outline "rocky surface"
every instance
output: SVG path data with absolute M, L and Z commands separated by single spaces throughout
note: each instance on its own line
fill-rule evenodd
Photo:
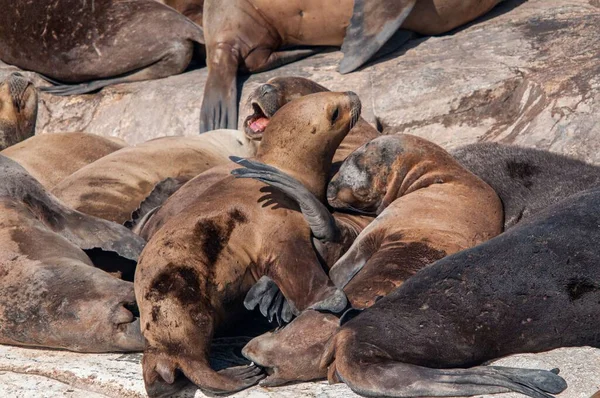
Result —
M 146 398 L 141 372 L 141 354 L 80 354 L 62 351 L 52 351 L 0 346 L 0 397 L 58 397 L 81 398 L 113 397 L 117 398 Z M 563 348 L 544 353 L 516 355 L 495 361 L 496 365 L 545 369 L 560 368 L 562 376 L 567 380 L 569 387 L 558 398 L 588 398 L 600 389 L 600 350 L 589 348 Z M 326 398 L 347 398 L 358 397 L 343 384 L 330 385 L 324 382 L 305 383 L 275 388 L 255 387 L 230 396 L 240 398 L 292 398 L 303 397 Z M 190 387 L 173 398 L 199 398 L 205 396 L 196 389 Z M 499 394 L 485 398 L 519 398 L 520 394 Z
M 506 2 L 484 18 L 449 35 L 416 39 L 398 51 L 352 74 L 342 76 L 335 72 L 342 53 L 329 51 L 273 71 L 251 76 L 243 84 L 242 99 L 259 84 L 274 76 L 297 75 L 310 78 L 334 90 L 354 90 L 363 101 L 363 116 L 380 128 L 420 135 L 449 148 L 484 139 L 548 149 L 600 164 L 600 34 L 600 0 L 514 0 Z M 38 117 L 38 134 L 70 131 L 82 131 L 121 138 L 133 144 L 164 135 L 194 135 L 198 132 L 199 114 L 206 74 L 205 68 L 160 80 L 113 86 L 93 95 L 58 97 L 42 94 Z M 98 396 L 145 397 L 138 355 L 88 355 L 0 346 L 0 396 L 35 397 L 57 396 L 94 398 Z M 497 364 L 548 369 L 559 366 L 570 387 L 560 398 L 587 398 L 600 389 L 600 349 L 565 349 L 534 355 L 521 355 L 499 360 Z M 308 383 L 276 389 L 254 388 L 235 395 L 239 397 L 329 397 L 354 396 L 344 385 L 330 386 L 323 383 Z M 183 393 L 181 397 L 201 396 L 192 389 Z M 14 68 L 1 66 L 0 79 Z M 43 80 L 32 76 L 41 85 Z

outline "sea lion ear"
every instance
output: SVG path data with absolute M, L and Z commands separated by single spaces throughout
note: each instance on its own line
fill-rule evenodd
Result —
M 416 0 L 355 0 L 353 12 L 341 49 L 344 55 L 339 67 L 339 72 L 343 74 L 352 72 L 370 59 L 390 38 L 400 27 L 414 7 Z

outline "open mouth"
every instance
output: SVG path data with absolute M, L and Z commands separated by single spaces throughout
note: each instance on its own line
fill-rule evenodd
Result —
M 270 119 L 265 113 L 261 107 L 258 103 L 253 101 L 251 105 L 254 111 L 252 115 L 248 116 L 244 122 L 244 128 L 246 135 L 249 139 L 256 140 L 260 140 L 264 131 L 269 123 Z

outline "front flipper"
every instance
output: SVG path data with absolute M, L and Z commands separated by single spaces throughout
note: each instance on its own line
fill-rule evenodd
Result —
M 355 339 L 355 333 L 349 329 L 343 329 L 329 343 L 322 358 L 321 367 L 329 365 L 329 374 L 330 381 L 342 380 L 354 391 L 366 396 L 415 397 L 452 397 L 490 394 L 513 391 L 536 398 L 550 398 L 566 389 L 567 385 L 564 379 L 557 375 L 557 369 L 551 371 L 489 366 L 481 366 L 464 369 L 436 369 L 418 366 L 389 359 L 389 355 L 372 345 L 365 346 Z
M 279 325 L 290 323 L 294 316 L 299 316 L 299 311 L 293 309 L 285 298 L 276 284 L 272 279 L 267 276 L 262 276 L 248 292 L 244 300 L 244 306 L 249 310 L 253 310 L 258 306 L 262 315 L 269 319 L 270 323 L 274 318 Z
M 215 47 L 207 60 L 208 72 L 201 109 L 200 120 L 200 133 L 218 129 L 237 129 L 238 114 L 237 91 L 237 75 L 239 63 L 239 55 L 231 46 L 224 44 Z
M 352 72 L 370 59 L 401 26 L 414 7 L 416 0 L 355 0 L 353 14 L 341 47 L 344 57 L 340 63 L 339 72 L 343 74 Z
M 255 50 L 245 60 L 246 67 L 250 73 L 258 73 L 273 69 L 299 60 L 305 58 L 323 51 L 323 46 L 318 48 L 304 48 L 276 51 L 278 52 L 270 52 L 270 49 L 265 49 L 262 51 Z
M 230 173 L 239 178 L 252 178 L 262 182 L 280 190 L 298 203 L 302 213 L 309 225 L 314 236 L 322 242 L 338 242 L 340 235 L 340 231 L 334 218 L 327 208 L 307 189 L 298 181 L 292 177 L 271 166 L 255 161 L 232 156 L 229 158 L 244 167 L 239 169 L 235 169 Z

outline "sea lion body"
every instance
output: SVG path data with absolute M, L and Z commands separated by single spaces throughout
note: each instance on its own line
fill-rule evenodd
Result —
M 452 156 L 465 167 L 478 176 L 492 187 L 498 194 L 503 203 L 505 218 L 505 229 L 511 228 L 519 222 L 527 219 L 545 208 L 562 200 L 574 194 L 600 184 L 600 167 L 563 155 L 547 151 L 497 143 L 477 143 L 464 146 L 451 151 Z
M 213 392 L 231 392 L 250 386 L 262 378 L 256 368 L 230 368 L 217 373 L 208 366 L 208 352 L 213 333 L 227 322 L 234 308 L 240 308 L 246 292 L 264 274 L 276 280 L 291 304 L 291 310 L 302 310 L 310 306 L 338 311 L 346 305 L 345 299 L 328 279 L 313 249 L 310 229 L 292 201 L 257 181 L 237 178 L 230 173 L 237 167 L 233 164 L 210 169 L 191 180 L 169 199 L 144 229 L 156 223 L 162 224 L 152 235 L 141 257 L 136 271 L 135 288 L 141 315 L 142 332 L 148 343 L 142 362 L 146 389 L 150 397 L 173 392 L 177 388 L 176 375 L 178 369 L 201 389 Z M 327 176 L 335 150 L 360 115 L 360 102 L 354 93 L 316 93 L 291 102 L 280 110 L 268 127 L 256 157 L 260 160 L 283 168 L 301 180 L 314 194 L 324 200 Z M 290 275 L 301 271 L 305 282 L 287 284 L 297 279 Z M 191 204 L 181 212 L 182 203 Z
M 47 189 L 51 190 L 64 179 L 83 167 L 107 155 L 125 147 L 126 143 L 119 139 L 78 132 L 72 133 L 61 133 L 37 135 L 29 138 L 0 152 L 2 154 L 16 161 L 22 166 L 38 181 Z
M 43 90 L 61 94 L 79 94 L 96 90 L 109 84 L 160 78 L 180 73 L 187 67 L 192 56 L 194 43 L 203 43 L 202 29 L 169 7 L 154 1 L 136 0 L 97 0 L 89 2 L 71 1 L 56 2 L 45 0 L 36 2 L 36 7 L 20 2 L 2 1 L 0 5 L 5 10 L 0 17 L 0 60 L 68 84 L 85 83 L 77 86 L 57 86 Z
M 486 387 L 502 384 L 485 378 L 494 374 L 486 367 L 463 369 L 446 369 L 476 366 L 485 361 L 515 353 L 547 351 L 558 347 L 579 346 L 600 346 L 595 319 L 599 317 L 600 271 L 597 252 L 593 250 L 600 236 L 600 188 L 594 188 L 570 197 L 552 206 L 485 243 L 445 258 L 422 270 L 393 292 L 342 326 L 326 353 L 323 364 L 333 363 L 329 369 L 331 378 L 342 380 L 359 394 L 400 395 L 473 395 L 486 393 Z M 548 389 L 553 383 L 543 383 L 542 390 L 557 394 L 561 389 Z
M 376 138 L 359 148 L 348 157 L 328 187 L 328 200 L 334 208 L 376 213 L 377 217 L 356 238 L 349 249 L 329 270 L 329 276 L 339 288 L 343 289 L 354 309 L 363 309 L 369 307 L 399 286 L 423 268 L 441 258 L 484 242 L 502 231 L 502 210 L 500 200 L 490 187 L 455 161 L 448 153 L 438 146 L 421 138 L 408 135 L 395 135 Z M 327 315 L 305 312 L 281 331 L 260 336 L 248 343 L 243 352 L 246 357 L 256 363 L 272 369 L 274 373 L 260 384 L 273 385 L 294 381 L 303 381 L 326 376 L 325 370 L 318 366 L 325 344 L 333 334 L 332 323 L 339 324 L 339 318 L 332 314 Z M 289 351 L 293 346 L 295 356 L 273 354 Z M 287 341 L 293 335 L 296 341 Z
M 0 85 L 0 151 L 18 143 L 34 135 L 35 129 L 38 105 L 37 103 L 38 99 L 37 92 L 33 84 L 19 73 L 16 72 L 9 75 Z
M 237 96 L 236 77 L 239 68 L 253 73 L 263 71 L 314 54 L 314 49 L 281 50 L 294 46 L 341 46 L 347 57 L 342 63 L 340 70 L 346 72 L 355 69 L 371 57 L 399 27 L 418 33 L 429 34 L 442 33 L 468 22 L 493 8 L 500 0 L 471 1 L 467 2 L 455 0 L 416 1 L 376 0 L 366 4 L 364 0 L 338 0 L 324 2 L 317 0 L 272 1 L 263 0 L 205 0 L 203 25 L 206 41 L 208 75 L 201 113 L 201 132 L 219 128 L 235 128 L 237 124 Z M 359 48 L 366 40 L 374 49 L 366 48 L 368 55 L 360 54 Z M 386 27 L 387 19 L 395 21 Z M 383 31 L 385 38 L 377 37 Z
M 122 149 L 107 156 L 75 172 L 55 187 L 52 192 L 72 208 L 82 212 L 132 227 L 151 210 L 160 205 L 176 190 L 186 182 L 209 168 L 230 162 L 228 157 L 232 155 L 251 157 L 255 154 L 256 146 L 247 140 L 240 131 L 215 131 L 196 137 L 164 137 L 151 140 L 139 145 Z
M 96 267 L 84 249 L 91 255 L 108 256 L 112 272 L 120 264 L 127 266 L 134 264 L 143 247 L 144 241 L 121 226 L 70 210 L 51 195 L 17 163 L 0 155 L 0 276 L 0 343 L 66 349 L 85 352 L 138 351 L 144 348 L 138 322 L 126 306 L 134 304 L 133 284 L 119 279 Z

